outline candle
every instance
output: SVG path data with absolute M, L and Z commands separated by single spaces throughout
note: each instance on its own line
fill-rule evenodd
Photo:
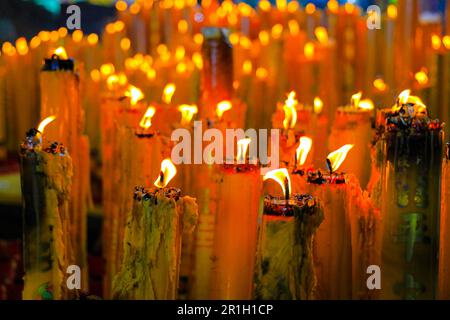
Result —
M 291 196 L 290 179 L 286 168 L 270 171 L 264 176 L 264 180 L 273 179 L 279 183 L 283 189 L 284 197 L 281 199 L 266 195 L 264 202 L 264 210 L 259 232 L 254 295 L 255 299 L 302 299 L 313 299 L 315 287 L 315 268 L 313 258 L 313 238 L 317 228 L 323 220 L 323 212 L 319 200 L 307 195 L 296 194 Z
M 426 107 L 418 97 L 410 96 L 407 89 L 400 96 L 392 109 L 383 111 L 385 122 L 380 124 L 377 145 L 382 156 L 381 182 L 382 186 L 381 192 L 382 236 L 382 252 L 381 269 L 383 270 L 381 299 L 421 299 L 436 297 L 437 272 L 438 268 L 437 261 L 439 250 L 439 236 L 437 228 L 439 224 L 439 191 L 442 157 L 442 124 L 437 120 L 432 120 L 429 116 Z
M 250 143 L 250 139 L 243 139 L 238 141 L 238 153 L 236 159 L 237 164 L 225 164 L 217 169 L 217 193 L 218 197 L 214 236 L 213 270 L 212 270 L 211 293 L 211 299 L 240 299 L 244 300 L 252 298 L 253 281 L 257 234 L 257 220 L 259 212 L 262 188 L 259 167 L 255 164 L 247 163 L 246 151 Z
M 45 59 L 44 67 L 40 75 L 41 93 L 41 118 L 54 115 L 58 118 L 58 122 L 47 130 L 46 135 L 48 140 L 61 141 L 70 150 L 73 164 L 72 195 L 70 201 L 70 212 L 72 225 L 70 231 L 75 240 L 74 249 L 76 260 L 83 273 L 82 282 L 86 289 L 88 277 L 87 268 L 87 231 L 86 227 L 87 219 L 87 209 L 91 205 L 89 151 L 89 138 L 83 134 L 84 128 L 84 115 L 81 104 L 80 95 L 79 79 L 74 69 L 74 61 L 68 58 L 64 48 L 58 47 L 50 59 Z
M 196 200 L 188 196 L 182 196 L 180 189 L 166 186 L 176 173 L 176 169 L 170 159 L 164 159 L 161 164 L 161 172 L 154 184 L 156 188 L 152 190 L 136 186 L 133 199 L 133 208 L 127 219 L 125 234 L 123 240 L 124 254 L 119 271 L 113 282 L 113 297 L 117 299 L 135 299 L 148 300 L 177 299 L 181 250 L 181 238 L 183 231 L 194 229 L 197 221 L 198 210 Z
M 68 299 L 77 297 L 77 291 L 68 290 L 65 279 L 66 269 L 69 265 L 76 263 L 73 246 L 77 240 L 70 231 L 74 217 L 70 214 L 69 202 L 72 196 L 71 192 L 72 178 L 72 160 L 64 146 L 57 142 L 50 143 L 43 139 L 44 127 L 56 118 L 52 116 L 43 120 L 37 129 L 32 129 L 27 132 L 27 136 L 20 148 L 20 158 L 21 180 L 23 200 L 23 240 L 24 280 L 23 299 L 30 300 Z
M 450 196 L 450 143 L 447 142 L 446 154 L 442 162 L 441 189 L 441 203 L 440 212 L 441 216 L 440 223 L 440 236 L 439 243 L 440 243 L 439 254 L 438 298 L 446 300 L 450 299 L 450 275 L 449 271 L 450 265 L 450 236 L 447 230 L 448 230 L 450 222 L 450 208 L 448 203 Z
M 368 99 L 361 100 L 362 93 L 360 92 L 352 96 L 350 105 L 339 107 L 336 111 L 335 119 L 330 134 L 328 144 L 331 149 L 335 149 L 344 143 L 353 145 L 352 153 L 348 155 L 345 162 L 341 167 L 342 171 L 352 172 L 359 180 L 363 189 L 367 186 L 370 176 L 370 156 L 369 147 L 373 135 L 371 127 L 372 125 L 372 118 L 374 107 L 372 101 Z

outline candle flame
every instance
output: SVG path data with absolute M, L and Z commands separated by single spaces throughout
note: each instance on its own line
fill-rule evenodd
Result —
M 337 0 L 329 0 L 327 4 L 327 8 L 333 13 L 337 13 L 337 12 L 339 8 L 339 4 Z
M 398 97 L 398 101 L 400 105 L 406 104 L 410 95 L 411 90 L 407 89 L 400 93 Z
M 305 163 L 309 152 L 310 152 L 312 145 L 312 139 L 308 137 L 304 136 L 300 138 L 299 146 L 296 150 L 296 153 L 297 165 L 301 166 Z
M 144 98 L 144 95 L 140 89 L 132 85 L 129 85 L 127 90 L 125 92 L 125 96 L 130 98 L 130 104 L 132 105 L 136 105 L 137 102 Z
M 258 67 L 256 71 L 256 77 L 259 79 L 266 79 L 268 76 L 268 70 L 262 67 Z
M 247 75 L 251 73 L 252 71 L 252 62 L 249 60 L 245 60 L 242 67 L 243 73 Z
M 271 3 L 267 0 L 261 0 L 260 2 L 259 0 L 258 6 L 262 11 L 266 11 L 266 12 L 270 10 L 271 8 Z
M 340 148 L 330 153 L 327 157 L 331 164 L 331 171 L 333 172 L 337 170 L 341 165 L 345 159 L 349 151 L 349 150 L 353 148 L 353 144 L 346 144 Z
M 65 48 L 61 46 L 56 49 L 55 49 L 53 53 L 59 57 L 61 59 L 68 59 L 68 57 L 65 49 L 63 49 Z
M 323 108 L 323 101 L 319 98 L 321 97 L 315 97 L 314 100 L 314 113 L 319 114 L 322 112 Z
M 304 47 L 304 54 L 307 59 L 310 60 L 314 57 L 315 52 L 315 48 L 313 43 L 311 42 L 307 42 Z
M 232 106 L 231 102 L 227 100 L 223 100 L 217 104 L 216 111 L 217 115 L 219 118 L 220 119 L 223 115 L 224 112 L 229 110 L 233 107 Z
M 159 176 L 154 183 L 155 186 L 159 188 L 164 188 L 172 179 L 176 174 L 177 172 L 176 168 L 170 159 L 171 158 L 167 158 L 162 161 L 161 166 L 161 171 Z
M 426 85 L 429 81 L 429 80 L 428 76 L 426 72 L 422 70 L 418 72 L 414 75 L 415 79 L 419 85 Z
M 163 90 L 163 94 L 162 99 L 164 103 L 169 104 L 171 103 L 172 99 L 173 96 L 176 90 L 176 88 L 175 84 L 171 83 L 170 83 L 166 85 Z
M 56 119 L 56 116 L 53 115 L 46 118 L 39 123 L 37 130 L 42 134 L 44 133 L 44 130 L 47 125 Z
M 283 25 L 279 24 L 275 24 L 272 28 L 271 30 L 271 34 L 274 39 L 279 39 L 281 36 L 283 32 Z
M 259 32 L 258 37 L 261 44 L 262 45 L 268 45 L 269 41 L 269 33 L 265 30 L 263 30 Z
M 295 20 L 293 19 L 288 21 L 288 25 L 289 31 L 291 35 L 295 35 L 299 34 L 300 30 L 300 28 L 298 22 Z M 297 3 L 295 2 L 289 2 L 292 3 Z
M 314 32 L 316 37 L 319 42 L 319 43 L 324 44 L 328 43 L 329 39 L 327 30 L 325 27 L 321 26 L 320 26 L 316 28 Z
M 361 100 L 358 105 L 358 108 L 365 110 L 372 110 L 374 109 L 374 105 L 372 100 L 370 99 L 363 99 L 365 100 Z
M 284 195 L 286 199 L 289 199 L 291 187 L 291 183 L 288 171 L 286 168 L 280 168 L 282 169 L 278 169 L 272 170 L 266 173 L 263 178 L 263 182 L 269 179 L 275 180 L 281 187 Z
M 441 48 L 442 44 L 441 38 L 438 35 L 434 34 L 433 34 L 431 38 L 431 44 L 433 49 L 435 50 L 439 50 Z
M 238 164 L 242 164 L 245 163 L 247 151 L 251 140 L 250 138 L 246 138 L 238 140 L 237 145 L 237 155 L 236 159 Z
M 297 114 L 296 107 L 298 103 L 296 99 L 296 93 L 292 90 L 288 95 L 288 96 L 283 106 L 283 109 L 285 113 L 285 118 L 283 121 L 283 125 L 286 130 L 290 128 L 294 128 L 297 121 Z
M 450 49 L 450 35 L 445 35 L 442 40 L 442 42 L 447 50 Z
M 305 8 L 306 13 L 311 15 L 312 13 L 313 15 L 316 10 L 316 6 L 312 3 L 308 3 Z
M 353 108 L 357 108 L 359 104 L 360 100 L 362 96 L 362 92 L 358 92 L 358 93 L 352 95 L 351 100 L 351 105 Z
M 181 121 L 182 124 L 189 124 L 191 121 L 195 113 L 196 115 L 198 111 L 198 109 L 196 105 L 194 105 L 183 104 L 179 106 L 178 109 L 181 113 L 182 118 Z
M 387 9 L 387 13 L 388 17 L 392 19 L 396 19 L 397 18 L 398 10 L 397 12 L 397 7 L 398 6 L 390 4 L 392 5 L 388 5 Z
M 146 129 L 150 128 L 152 124 L 152 119 L 156 112 L 156 111 L 155 107 L 151 106 L 149 106 L 146 111 L 144 115 L 141 120 L 140 119 L 139 125 L 141 128 Z
M 279 11 L 285 11 L 287 7 L 287 1 L 285 0 L 276 0 L 276 6 Z
M 382 92 L 386 90 L 387 88 L 387 86 L 383 79 L 379 78 L 373 81 L 373 86 L 378 90 Z
M 348 2 L 346 4 L 345 2 L 344 8 L 347 14 L 351 14 L 355 11 L 355 7 L 352 3 Z

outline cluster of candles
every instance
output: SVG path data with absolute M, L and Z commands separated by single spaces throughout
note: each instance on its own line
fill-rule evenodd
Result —
M 348 2 L 344 7 L 331 0 L 325 10 L 319 10 L 311 3 L 302 9 L 297 1 L 277 1 L 275 8 L 263 0 L 254 8 L 233 2 L 166 0 L 158 2 L 138 1 L 129 6 L 123 1 L 117 1 L 118 20 L 107 24 L 102 37 L 77 30 L 69 36 L 65 28 L 50 32 L 42 31 L 28 43 L 24 38 L 3 45 L 0 60 L 0 84 L 9 110 L 22 110 L 9 113 L 9 126 L 0 125 L 0 135 L 6 130 L 13 149 L 25 131 L 27 135 L 20 149 L 24 220 L 25 299 L 67 299 L 79 296 L 65 287 L 65 266 L 78 264 L 83 272 L 82 291 L 88 291 L 86 240 L 87 211 L 92 204 L 90 169 L 101 163 L 104 267 L 103 297 L 122 299 L 300 299 L 449 298 L 450 239 L 445 231 L 450 214 L 443 195 L 448 193 L 447 159 L 443 156 L 443 121 L 431 119 L 430 114 L 449 121 L 450 37 L 442 35 L 441 22 L 418 23 L 417 0 L 399 0 L 397 6 L 390 4 L 380 18 L 386 25 L 382 30 L 368 30 L 362 10 Z M 230 128 L 280 129 L 279 149 L 280 167 L 261 176 L 261 164 L 247 155 L 256 142 L 246 137 L 232 142 L 237 146 L 236 164 L 197 163 L 175 165 L 170 158 L 175 144 L 170 137 L 176 128 L 196 132 L 198 124 L 224 132 Z M 381 291 L 367 287 L 367 267 L 375 265 L 383 269 Z M 378 108 L 395 100 L 395 93 L 409 85 L 424 101 L 407 90 L 401 92 L 392 108 Z M 44 119 L 37 129 L 28 130 L 39 118 Z

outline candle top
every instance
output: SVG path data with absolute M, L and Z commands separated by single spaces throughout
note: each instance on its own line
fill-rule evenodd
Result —
M 313 184 L 321 185 L 324 184 L 345 184 L 346 182 L 346 177 L 345 173 L 341 172 L 329 172 L 325 173 L 321 171 L 323 170 L 318 169 L 316 170 L 309 170 L 306 172 L 307 182 Z
M 43 71 L 74 71 L 74 60 L 70 58 L 66 59 L 61 59 L 59 55 L 53 54 L 51 58 L 47 59 L 44 60 L 44 64 L 42 70 Z
M 310 195 L 304 194 L 295 194 L 288 200 L 283 199 L 275 197 L 269 195 L 265 196 L 264 203 L 264 214 L 267 215 L 280 216 L 291 217 L 295 215 L 296 209 L 307 207 L 312 207 L 316 206 L 317 202 L 315 198 Z
M 26 137 L 24 141 L 20 144 L 20 150 L 22 154 L 29 152 L 33 153 L 37 151 L 43 151 L 47 153 L 63 155 L 67 154 L 67 151 L 63 144 L 58 142 L 47 142 L 43 146 L 42 137 L 42 133 L 38 129 L 32 128 L 26 133 Z
M 176 201 L 181 197 L 181 189 L 173 187 L 155 188 L 151 189 L 141 186 L 136 186 L 134 193 L 134 200 L 141 201 L 147 201 L 154 200 L 156 203 L 156 199 L 160 196 L 172 199 Z

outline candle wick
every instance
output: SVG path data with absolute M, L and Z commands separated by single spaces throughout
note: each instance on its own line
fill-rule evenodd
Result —
M 162 170 L 160 173 L 160 183 L 163 184 L 164 180 L 164 173 Z
M 330 177 L 332 174 L 332 166 L 331 162 L 327 157 L 326 161 L 328 169 L 330 173 Z
M 285 197 L 286 203 L 287 205 L 290 197 L 290 195 L 289 182 L 287 176 L 284 181 L 285 189 Z

